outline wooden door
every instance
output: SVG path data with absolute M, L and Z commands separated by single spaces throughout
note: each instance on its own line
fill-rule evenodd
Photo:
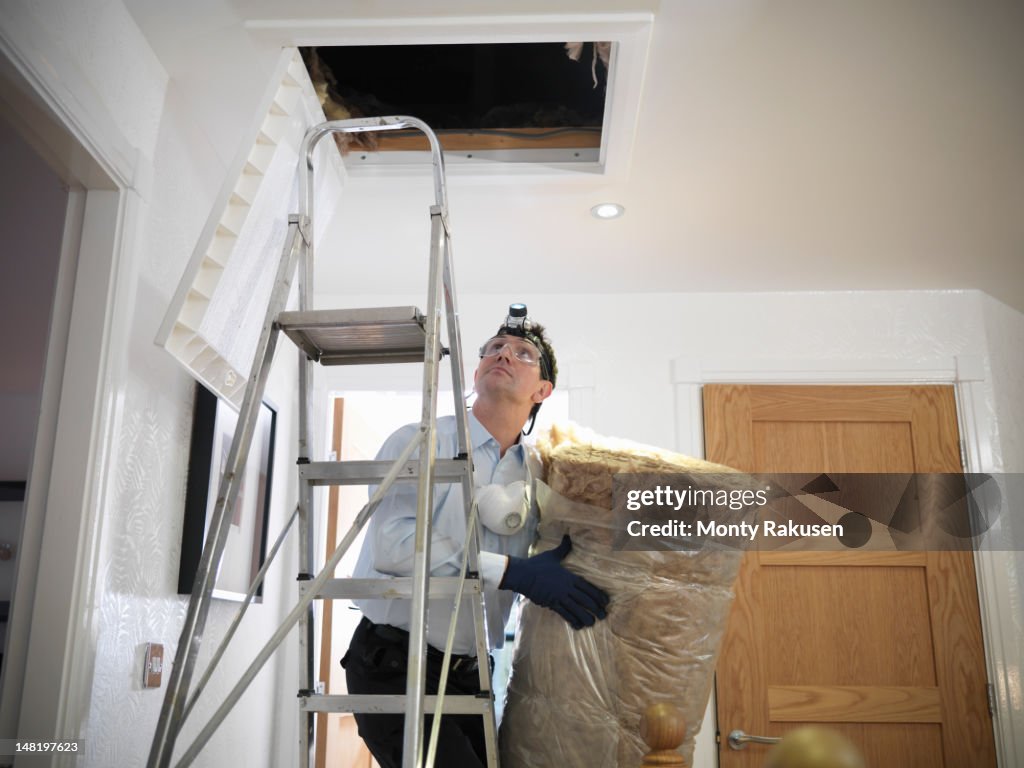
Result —
M 315 768 L 379 768 L 359 735 L 352 713 L 321 713 L 316 714 Z M 348 693 L 345 677 L 339 662 L 346 648 L 338 644 L 334 631 L 335 619 L 334 602 L 326 599 L 322 604 L 320 644 L 320 680 L 324 681 L 326 694 Z M 340 486 L 329 486 L 324 560 L 329 559 L 340 541 L 339 527 L 346 531 L 356 513 L 351 510 L 342 515 L 340 497 Z M 332 451 L 335 457 L 341 457 L 344 419 L 344 398 L 334 398 L 332 405 Z
M 798 726 L 814 722 L 841 731 L 859 746 L 871 768 L 985 768 L 996 764 L 972 552 L 849 552 L 753 552 L 746 554 L 717 670 L 717 697 L 721 768 L 761 768 L 769 747 L 753 744 L 740 751 L 729 748 L 725 737 L 736 728 L 753 735 L 780 736 Z M 959 442 L 953 388 L 934 386 L 877 387 L 705 386 L 704 403 L 707 459 L 744 470 L 762 472 L 961 472 Z

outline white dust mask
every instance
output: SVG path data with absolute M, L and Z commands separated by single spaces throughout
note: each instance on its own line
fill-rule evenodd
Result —
M 529 483 L 523 479 L 507 484 L 497 483 L 476 488 L 476 498 L 479 518 L 485 527 L 500 535 L 512 535 L 519 532 L 525 524 L 530 506 Z

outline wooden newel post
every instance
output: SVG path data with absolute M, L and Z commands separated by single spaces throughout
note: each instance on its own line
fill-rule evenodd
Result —
M 643 759 L 641 768 L 655 767 L 660 768 L 687 768 L 682 757 L 675 751 L 684 740 L 686 732 L 685 722 L 679 709 L 672 704 L 658 703 L 647 707 L 640 721 L 640 734 L 651 750 Z

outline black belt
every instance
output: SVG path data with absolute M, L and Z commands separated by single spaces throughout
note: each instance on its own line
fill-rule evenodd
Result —
M 409 645 L 410 636 L 408 631 L 387 624 L 375 624 L 364 616 L 361 622 L 367 632 L 386 642 L 400 645 L 407 653 Z M 450 671 L 454 673 L 469 673 L 477 670 L 477 658 L 473 655 L 451 653 Z M 443 660 L 443 652 L 427 644 L 427 658 L 440 664 Z

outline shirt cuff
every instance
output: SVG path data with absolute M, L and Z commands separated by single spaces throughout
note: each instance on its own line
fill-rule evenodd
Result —
M 478 561 L 484 590 L 497 590 L 504 576 L 508 561 L 507 556 L 485 551 L 480 551 Z

